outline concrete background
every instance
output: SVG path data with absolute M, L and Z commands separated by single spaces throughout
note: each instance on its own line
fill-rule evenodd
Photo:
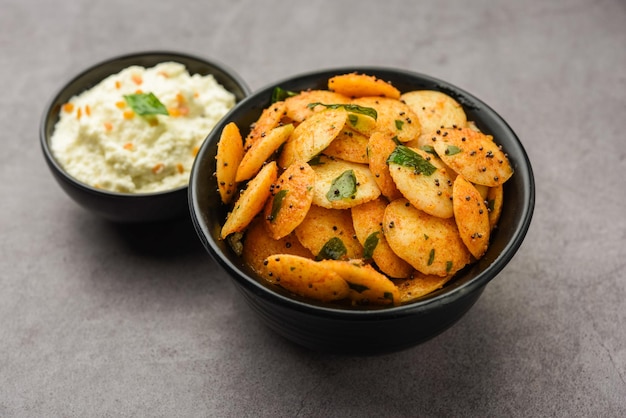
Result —
M 355 416 L 626 416 L 626 185 L 626 4 L 625 0 L 433 1 L 188 1 L 70 1 L 0 0 L 0 360 L 0 416 L 225 416 L 346 417 Z M 351 65 L 385 65 L 421 72 L 450 81 L 483 99 L 499 112 L 520 136 L 533 164 L 538 189 L 534 220 L 521 250 L 463 319 L 443 335 L 412 349 L 386 356 L 350 358 L 310 352 L 285 341 L 261 325 L 200 244 L 187 220 L 154 227 L 125 227 L 105 222 L 82 210 L 62 192 L 49 173 L 38 144 L 38 125 L 44 106 L 58 87 L 81 69 L 115 55 L 149 49 L 172 49 L 217 59 L 233 67 L 254 90 L 287 76 L 315 69 Z

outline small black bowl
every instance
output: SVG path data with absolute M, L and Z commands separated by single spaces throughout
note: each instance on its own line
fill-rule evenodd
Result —
M 423 342 L 441 333 L 460 319 L 472 306 L 482 293 L 485 287 L 510 261 L 522 243 L 530 224 L 534 208 L 535 190 L 531 164 L 519 139 L 506 122 L 490 107 L 469 93 L 449 83 L 425 75 L 396 69 L 359 67 L 333 69 L 309 73 L 280 81 L 258 91 L 240 103 L 217 125 L 200 150 L 193 167 L 190 182 L 189 204 L 195 228 L 205 248 L 230 276 L 248 303 L 264 323 L 291 341 L 314 350 L 351 354 L 374 354 L 401 350 Z M 274 86 L 294 91 L 319 88 L 326 89 L 328 77 L 357 71 L 372 75 L 390 82 L 402 92 L 420 89 L 438 90 L 449 94 L 462 104 L 468 116 L 483 132 L 493 135 L 508 155 L 515 172 L 504 188 L 504 205 L 498 228 L 493 233 L 488 251 L 479 261 L 463 270 L 449 283 L 441 289 L 405 305 L 380 309 L 345 309 L 297 300 L 258 279 L 224 241 L 218 238 L 225 215 L 215 183 L 215 158 L 220 132 L 227 123 L 235 122 L 246 135 L 245 128 L 257 119 L 262 109 L 269 106 Z
M 234 94 L 238 103 L 250 94 L 250 90 L 246 83 L 232 70 L 219 62 L 182 53 L 162 51 L 150 51 L 130 54 L 112 58 L 94 65 L 78 74 L 60 88 L 45 108 L 40 126 L 40 139 L 44 157 L 53 175 L 64 191 L 81 206 L 107 219 L 118 222 L 151 222 L 172 219 L 188 215 L 189 211 L 187 202 L 188 186 L 184 186 L 170 190 L 161 192 L 136 194 L 112 192 L 94 188 L 74 178 L 64 170 L 51 152 L 49 141 L 59 117 L 61 107 L 72 97 L 94 86 L 107 77 L 133 65 L 152 67 L 162 62 L 175 61 L 185 65 L 190 74 L 213 75 L 217 82 Z

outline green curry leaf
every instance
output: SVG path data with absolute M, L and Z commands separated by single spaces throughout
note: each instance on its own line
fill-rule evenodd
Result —
M 321 260 L 328 259 L 338 260 L 344 257 L 347 253 L 347 249 L 341 239 L 337 237 L 334 237 L 326 242 L 316 257 L 317 261 Z
M 430 251 L 427 265 L 430 266 L 434 261 L 435 253 L 435 249 L 434 248 Z
M 282 202 L 288 192 L 288 190 L 284 189 L 282 189 L 274 195 L 273 199 L 271 212 L 269 220 L 272 222 L 274 222 L 282 206 Z
M 366 115 L 376 120 L 377 118 L 377 113 L 376 109 L 362 106 L 354 104 L 326 104 L 319 102 L 314 102 L 307 105 L 308 108 L 312 109 L 319 105 L 323 106 L 330 109 L 337 109 L 342 108 L 349 112 Z
M 445 153 L 445 154 L 449 156 L 457 154 L 461 152 L 462 151 L 461 148 L 458 147 L 454 145 L 450 145 L 446 148 Z
M 361 284 L 353 283 L 349 281 L 346 280 L 346 282 L 351 290 L 353 290 L 357 292 L 358 294 L 370 289 L 366 286 Z
M 331 186 L 325 197 L 330 201 L 335 201 L 350 198 L 356 194 L 357 184 L 356 177 L 354 171 L 350 169 L 345 171 L 339 176 L 332 181 Z
M 366 239 L 364 244 L 364 248 L 363 259 L 371 259 L 374 251 L 378 244 L 379 240 L 379 235 L 380 231 L 375 231 L 370 234 Z
M 419 154 L 408 147 L 403 145 L 398 145 L 395 149 L 389 156 L 386 163 L 393 163 L 410 168 L 414 168 L 417 172 L 428 176 L 432 175 L 436 171 L 436 167 Z
M 166 108 L 153 93 L 148 93 L 127 94 L 123 96 L 126 102 L 136 114 L 141 116 L 158 115 L 158 114 L 165 115 L 170 115 Z
M 273 89 L 271 99 L 271 103 L 275 103 L 281 101 L 282 101 L 289 97 L 295 96 L 299 93 L 296 92 L 283 89 L 282 87 L 277 86 Z

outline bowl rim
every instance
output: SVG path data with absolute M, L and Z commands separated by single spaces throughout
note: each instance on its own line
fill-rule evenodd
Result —
M 188 195 L 192 221 L 200 239 L 211 256 L 236 282 L 267 301 L 306 314 L 318 315 L 322 313 L 325 317 L 355 321 L 364 320 L 387 320 L 414 314 L 437 306 L 450 304 L 467 294 L 472 293 L 488 284 L 512 259 L 520 247 L 530 226 L 535 206 L 535 184 L 532 166 L 527 153 L 519 138 L 508 123 L 492 108 L 480 99 L 462 88 L 441 79 L 415 71 L 384 66 L 356 66 L 330 67 L 296 74 L 267 84 L 261 88 L 256 90 L 230 110 L 207 137 L 199 151 L 191 171 Z M 486 111 L 494 121 L 509 134 L 516 149 L 516 156 L 520 165 L 524 169 L 514 174 L 524 175 L 523 182 L 529 186 L 523 189 L 523 205 L 516 228 L 512 233 L 512 237 L 487 267 L 465 283 L 438 294 L 405 304 L 377 309 L 342 308 L 309 303 L 283 295 L 273 290 L 248 274 L 221 254 L 221 250 L 213 239 L 211 233 L 198 210 L 198 191 L 196 185 L 198 167 L 206 155 L 211 144 L 217 140 L 217 134 L 234 114 L 262 95 L 270 96 L 274 87 L 312 77 L 333 74 L 343 74 L 348 72 L 371 73 L 391 72 L 413 78 L 418 78 L 435 85 L 444 92 L 451 91 L 455 99 L 462 102 L 465 97 L 480 106 L 480 111 Z
M 48 117 L 53 110 L 55 104 L 68 87 L 72 85 L 85 76 L 101 67 L 118 61 L 139 59 L 151 56 L 157 56 L 172 57 L 162 61 L 170 60 L 174 61 L 178 58 L 196 61 L 201 64 L 206 64 L 228 75 L 241 88 L 245 95 L 244 99 L 248 98 L 252 93 L 251 89 L 242 77 L 229 66 L 218 60 L 211 58 L 207 58 L 191 53 L 169 50 L 148 50 L 124 53 L 101 60 L 86 67 L 61 84 L 51 96 L 46 103 L 40 118 L 39 131 L 40 146 L 48 163 L 52 165 L 56 171 L 63 179 L 84 192 L 94 195 L 111 197 L 120 200 L 135 199 L 148 199 L 168 194 L 184 192 L 189 186 L 189 182 L 185 185 L 165 190 L 152 192 L 130 193 L 117 192 L 104 189 L 98 189 L 89 185 L 70 175 L 61 165 L 53 154 L 50 145 L 50 139 L 46 131 Z M 235 106 L 240 103 L 236 101 Z

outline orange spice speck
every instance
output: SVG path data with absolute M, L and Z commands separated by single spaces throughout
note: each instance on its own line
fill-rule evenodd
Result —
M 164 71 L 159 71 L 158 74 L 159 75 L 165 78 L 169 78 L 169 75 Z
M 171 107 L 167 109 L 169 114 L 169 116 L 173 117 L 177 117 L 181 115 L 179 108 Z
M 104 122 L 104 127 L 105 131 L 111 131 L 113 129 L 113 125 L 109 122 Z
M 181 104 L 185 102 L 185 98 L 183 94 L 179 92 L 176 95 L 176 102 L 177 100 L 178 104 Z
M 158 163 L 152 168 L 152 172 L 155 174 L 156 174 L 160 173 L 163 170 L 164 166 L 164 164 L 162 163 Z
M 89 116 L 91 115 L 91 109 L 89 105 L 85 105 L 85 113 L 88 117 Z
M 141 76 L 137 74 L 133 74 L 131 77 L 132 81 L 137 85 L 141 85 L 143 81 L 143 80 Z
M 115 87 L 116 89 L 120 89 L 121 87 L 121 83 L 118 79 L 116 82 L 115 80 Z
M 189 108 L 186 106 L 182 106 L 180 107 L 179 108 L 179 112 L 181 116 L 185 116 L 188 115 L 189 111 Z
M 79 107 L 77 110 L 76 115 L 76 117 L 79 121 L 82 116 L 82 109 Z
M 197 146 L 195 146 L 192 150 L 193 157 L 194 156 L 196 156 L 199 151 L 199 147 Z
M 140 89 L 137 89 L 135 92 L 135 94 L 141 94 L 144 92 Z
M 116 107 L 120 109 L 124 109 L 126 106 L 126 102 L 124 101 L 117 101 L 115 104 Z
M 198 98 L 199 97 L 199 93 L 198 92 L 194 92 L 193 95 L 194 98 Z
M 67 103 L 63 105 L 63 109 L 64 111 L 69 113 L 73 112 L 74 108 L 74 105 L 71 103 Z
M 130 151 L 134 150 L 134 146 L 133 143 L 129 142 L 125 144 L 124 143 L 123 148 Z
M 184 170 L 184 166 L 180 163 L 179 162 L 176 166 L 179 173 L 182 174 L 183 174 Z
M 124 119 L 132 119 L 134 117 L 135 113 L 130 109 L 128 109 L 124 111 L 123 114 Z

